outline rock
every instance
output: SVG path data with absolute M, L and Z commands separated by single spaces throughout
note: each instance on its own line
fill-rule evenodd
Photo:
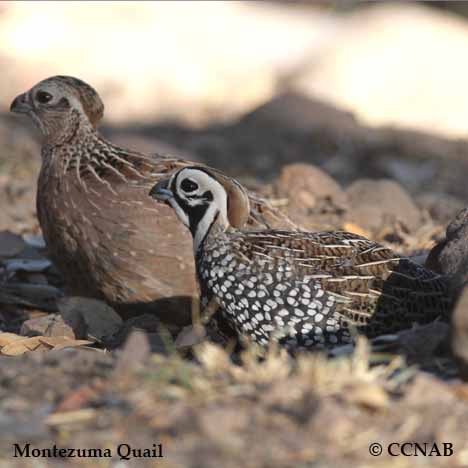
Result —
M 318 132 L 323 129 L 325 131 L 331 128 L 337 131 L 356 133 L 359 131 L 359 124 L 352 113 L 345 111 L 318 99 L 314 96 L 308 96 L 300 93 L 292 92 L 288 92 L 274 97 L 240 119 L 239 124 L 246 125 L 254 123 L 263 127 L 272 128 L 280 128 L 298 132 Z
M 401 223 L 407 230 L 412 231 L 419 227 L 421 220 L 421 213 L 405 189 L 395 182 L 391 180 L 383 179 L 379 180 L 361 179 L 348 186 L 347 193 L 350 205 L 350 210 L 349 217 L 351 221 L 366 230 L 375 233 L 386 227 Z
M 317 228 L 323 229 L 341 226 L 344 214 L 347 208 L 347 197 L 337 182 L 322 170 L 312 165 L 299 163 L 285 166 L 282 170 L 279 178 L 275 185 L 274 189 L 277 197 L 288 199 L 288 205 L 287 212 L 293 221 L 302 226 L 310 229 Z
M 26 245 L 22 237 L 9 231 L 0 231 L 0 258 L 4 258 L 13 257 L 19 254 L 25 249 Z
M 24 336 L 34 336 L 38 335 L 43 336 L 64 336 L 75 340 L 75 333 L 72 327 L 64 321 L 62 317 L 58 314 L 50 314 L 45 316 L 31 319 L 24 322 L 21 327 L 20 334 Z
M 448 226 L 446 232 L 446 238 L 432 249 L 426 262 L 426 267 L 440 273 L 452 276 L 452 283 L 455 290 L 468 281 L 468 208 L 463 208 L 457 215 Z
M 147 333 L 152 333 L 158 331 L 161 325 L 160 321 L 158 319 L 155 315 L 147 314 L 143 314 L 135 317 L 130 318 L 124 321 L 123 325 L 118 332 L 115 337 L 115 345 L 119 345 L 127 341 L 132 333 L 135 331 L 143 331 Z
M 120 329 L 123 322 L 120 316 L 108 305 L 103 301 L 82 297 L 65 297 L 57 302 L 59 311 L 65 322 L 71 326 L 75 332 L 77 338 L 85 338 L 99 342 L 105 342 L 113 337 Z
M 177 337 L 175 344 L 176 349 L 182 349 L 191 347 L 199 344 L 206 340 L 206 331 L 204 327 L 198 324 L 193 325 L 184 327 Z
M 468 380 L 468 287 L 465 287 L 462 292 L 453 311 L 451 327 L 451 347 L 459 368 L 461 377 L 465 380 Z
M 415 201 L 420 208 L 426 210 L 431 216 L 434 221 L 438 223 L 445 224 L 455 217 L 458 212 L 464 207 L 463 201 L 458 198 L 446 193 L 442 193 L 426 192 L 416 197 Z
M 133 370 L 137 366 L 142 364 L 147 359 L 151 352 L 150 343 L 147 335 L 145 332 L 137 330 L 133 330 L 129 335 L 124 344 L 123 348 L 119 354 L 115 370 L 116 374 Z
M 436 354 L 443 353 L 448 347 L 450 328 L 448 324 L 440 320 L 437 320 L 428 324 L 413 326 L 412 328 L 403 330 L 391 335 L 382 335 L 371 340 L 372 348 L 377 353 L 403 354 L 410 364 L 415 363 L 421 364 L 426 363 L 432 363 Z
M 29 272 L 34 273 L 39 273 L 44 271 L 48 269 L 52 264 L 50 260 L 43 258 L 39 259 L 12 259 L 5 262 L 6 270 L 10 273 L 21 271 Z
M 56 301 L 63 295 L 61 290 L 55 287 L 48 285 L 23 283 L 16 282 L 12 283 L 5 283 L 0 289 L 0 304 L 8 304 L 23 305 L 29 308 L 44 310 L 56 313 L 57 309 Z
M 144 314 L 131 318 L 125 321 L 122 326 L 113 338 L 106 344 L 112 348 L 120 347 L 123 343 L 127 344 L 135 333 L 144 333 L 145 339 L 148 343 L 151 352 L 154 352 L 166 354 L 175 349 L 174 340 L 171 333 L 175 333 L 175 330 L 179 331 L 180 327 L 169 328 L 161 324 L 160 320 L 155 316 L 150 314 Z

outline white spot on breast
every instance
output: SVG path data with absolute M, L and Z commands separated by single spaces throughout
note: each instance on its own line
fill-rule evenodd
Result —
M 289 305 L 293 306 L 297 306 L 298 304 L 297 300 L 293 298 L 288 296 L 286 300 Z
M 275 309 L 278 305 L 276 301 L 272 299 L 267 299 L 266 304 L 270 307 L 272 308 L 270 309 Z
M 249 307 L 249 303 L 247 299 L 245 298 L 241 298 L 239 302 L 240 306 L 244 307 L 242 308 L 247 308 Z

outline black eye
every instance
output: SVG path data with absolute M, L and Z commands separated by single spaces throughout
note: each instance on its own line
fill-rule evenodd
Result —
M 189 179 L 184 179 L 181 183 L 181 185 L 180 186 L 183 191 L 187 193 L 193 192 L 198 189 L 198 184 L 195 182 Z
M 44 91 L 38 91 L 36 94 L 36 100 L 40 103 L 44 104 L 50 101 L 53 97 L 51 94 Z

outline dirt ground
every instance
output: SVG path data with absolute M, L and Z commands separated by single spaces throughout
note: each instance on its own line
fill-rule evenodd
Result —
M 450 353 L 449 325 L 440 322 L 373 342 L 359 341 L 356 348 L 342 347 L 331 355 L 309 354 L 294 360 L 274 350 L 261 362 L 250 349 L 235 363 L 225 351 L 206 341 L 194 347 L 190 357 L 169 339 L 150 316 L 125 323 L 115 322 L 117 341 L 91 340 L 65 349 L 58 340 L 31 337 L 27 349 L 0 343 L 0 467 L 53 466 L 69 465 L 130 467 L 137 466 L 185 467 L 361 467 L 468 466 L 468 386 L 461 381 Z M 446 224 L 465 203 L 468 142 L 389 128 L 372 129 L 361 125 L 352 116 L 324 104 L 295 95 L 284 94 L 232 124 L 195 130 L 171 123 L 148 126 L 103 127 L 103 133 L 118 144 L 147 151 L 170 153 L 220 167 L 275 201 L 305 226 L 353 229 L 422 260 L 435 242 L 443 237 Z M 63 300 L 61 276 L 48 262 L 35 215 L 35 183 L 40 162 L 38 137 L 26 122 L 5 114 L 0 117 L 0 327 L 0 342 L 5 333 L 26 335 L 23 322 L 57 312 L 57 299 Z M 296 161 L 316 165 L 332 177 L 326 197 L 297 203 L 287 197 L 293 183 L 286 184 L 285 166 Z M 375 211 L 355 211 L 373 198 L 372 187 L 355 201 L 356 184 L 363 179 L 385 179 L 394 179 L 403 195 L 388 200 Z M 115 458 L 24 458 L 14 457 L 16 443 L 22 451 L 28 442 L 31 449 L 72 447 L 110 452 Z M 125 455 L 129 445 L 132 449 L 153 449 L 163 457 L 141 458 Z M 413 452 L 418 448 L 427 451 L 427 456 Z M 404 442 L 410 456 L 401 454 Z

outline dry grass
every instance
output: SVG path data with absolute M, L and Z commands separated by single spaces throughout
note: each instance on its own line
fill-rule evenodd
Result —
M 26 412 L 34 419 L 47 402 L 51 413 L 44 419 L 44 428 L 33 436 L 34 446 L 112 447 L 124 442 L 136 447 L 150 447 L 154 443 L 163 443 L 165 459 L 158 461 L 158 466 L 175 467 L 233 467 L 388 466 L 414 467 L 414 458 L 369 455 L 369 445 L 376 441 L 386 446 L 391 442 L 454 443 L 454 455 L 449 458 L 425 457 L 424 464 L 430 466 L 462 466 L 468 454 L 467 430 L 468 390 L 465 385 L 445 383 L 408 365 L 398 355 L 381 365 L 371 365 L 375 359 L 367 342 L 363 338 L 352 353 L 338 358 L 329 358 L 322 354 L 302 355 L 295 360 L 279 350 L 272 350 L 260 361 L 252 347 L 242 354 L 241 364 L 234 364 L 223 349 L 206 342 L 195 349 L 196 360 L 186 360 L 176 353 L 168 355 L 153 354 L 125 369 L 116 366 L 123 357 L 84 350 L 71 350 L 0 361 L 3 378 L 0 388 L 0 397 L 4 410 L 18 418 Z M 11 462 L 11 441 L 0 431 L 4 460 Z M 28 440 L 18 434 L 18 419 L 10 427 L 10 435 L 15 441 Z M 80 459 L 81 466 L 96 466 L 88 459 Z M 112 466 L 104 458 L 99 466 Z M 16 395 L 11 395 L 11 388 L 16 388 Z

